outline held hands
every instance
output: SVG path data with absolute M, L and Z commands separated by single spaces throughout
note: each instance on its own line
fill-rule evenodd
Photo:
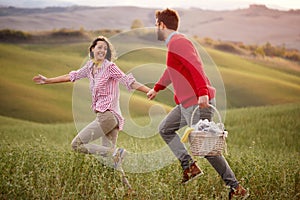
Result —
M 154 89 L 150 89 L 148 93 L 147 94 L 148 99 L 151 100 L 155 98 L 157 94 L 157 93 Z
M 200 96 L 198 100 L 198 104 L 200 108 L 205 108 L 209 107 L 209 99 L 208 95 L 203 95 L 205 96 Z M 150 89 L 148 93 L 147 94 L 148 99 L 151 100 L 155 98 L 157 94 L 157 93 L 154 89 Z
M 39 74 L 39 75 L 33 77 L 33 81 L 37 84 L 46 84 L 46 82 L 47 78 L 44 76 Z
M 209 99 L 208 95 L 203 95 L 205 96 L 200 96 L 198 100 L 198 104 L 200 108 L 205 108 L 209 107 Z

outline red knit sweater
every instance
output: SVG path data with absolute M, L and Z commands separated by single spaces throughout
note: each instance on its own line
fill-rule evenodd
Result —
M 208 95 L 210 100 L 215 97 L 215 88 L 212 87 L 209 80 L 206 75 L 203 68 L 202 62 L 198 53 L 191 41 L 187 39 L 184 35 L 180 34 L 174 34 L 167 45 L 168 49 L 167 56 L 167 62 L 166 60 L 167 67 L 160 79 L 154 86 L 154 90 L 157 92 L 166 88 L 169 84 L 173 83 L 174 93 L 174 97 L 176 104 L 181 104 L 185 107 L 189 107 L 198 103 L 198 96 Z

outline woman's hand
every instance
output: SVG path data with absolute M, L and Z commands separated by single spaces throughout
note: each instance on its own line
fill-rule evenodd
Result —
M 44 76 L 39 74 L 39 75 L 33 77 L 33 81 L 37 84 L 46 84 L 46 82 L 47 78 Z
M 148 99 L 150 100 L 154 99 L 157 94 L 157 92 L 153 89 L 151 89 L 147 94 Z
M 66 82 L 70 82 L 70 75 L 68 74 L 56 77 L 48 78 L 44 76 L 39 74 L 39 75 L 33 77 L 33 81 L 37 84 L 50 84 Z

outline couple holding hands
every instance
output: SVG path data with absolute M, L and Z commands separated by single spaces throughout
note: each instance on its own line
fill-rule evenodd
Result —
M 96 119 L 81 130 L 73 140 L 71 145 L 74 150 L 84 153 L 94 154 L 106 156 L 113 156 L 114 160 L 114 167 L 118 168 L 126 154 L 126 149 L 116 147 L 118 132 L 124 127 L 124 119 L 120 111 L 119 104 L 119 83 L 123 84 L 129 90 L 137 90 L 146 93 L 148 98 L 151 100 L 155 98 L 159 91 L 165 89 L 168 85 L 172 84 L 174 89 L 174 98 L 177 105 L 173 108 L 159 125 L 159 133 L 181 164 L 183 171 L 182 183 L 185 184 L 203 174 L 202 170 L 198 166 L 181 141 L 176 131 L 190 124 L 191 115 L 194 109 L 199 106 L 199 113 L 194 117 L 195 121 L 202 119 L 212 120 L 214 110 L 209 105 L 215 106 L 215 90 L 211 85 L 209 80 L 205 73 L 200 56 L 190 40 L 185 36 L 178 32 L 179 18 L 178 13 L 174 10 L 170 9 L 166 9 L 161 11 L 156 11 L 155 15 L 156 19 L 156 30 L 158 40 L 166 42 L 167 50 L 166 69 L 152 89 L 136 81 L 132 74 L 126 74 L 120 70 L 116 64 L 112 62 L 114 55 L 113 47 L 107 38 L 100 36 L 96 38 L 91 44 L 89 48 L 89 59 L 82 68 L 61 76 L 50 78 L 40 75 L 33 77 L 33 81 L 39 84 L 50 84 L 66 82 L 72 82 L 84 78 L 88 78 L 90 83 L 89 85 L 92 96 L 92 108 L 96 115 Z M 225 183 L 230 187 L 229 198 L 237 197 L 245 199 L 249 196 L 249 192 L 240 185 L 225 158 L 222 155 L 218 156 L 204 156 L 221 177 Z M 91 142 L 102 137 L 102 145 L 91 144 Z

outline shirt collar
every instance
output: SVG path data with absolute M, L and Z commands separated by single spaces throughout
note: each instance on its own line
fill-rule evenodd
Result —
M 169 35 L 165 41 L 165 44 L 168 45 L 168 44 L 171 39 L 175 34 L 180 34 L 176 31 L 173 32 Z
M 94 64 L 98 64 L 94 62 L 94 59 L 90 59 L 89 62 L 89 68 L 92 69 L 94 65 Z M 105 58 L 101 66 L 102 67 L 104 67 L 109 63 L 111 62 L 109 61 Z

